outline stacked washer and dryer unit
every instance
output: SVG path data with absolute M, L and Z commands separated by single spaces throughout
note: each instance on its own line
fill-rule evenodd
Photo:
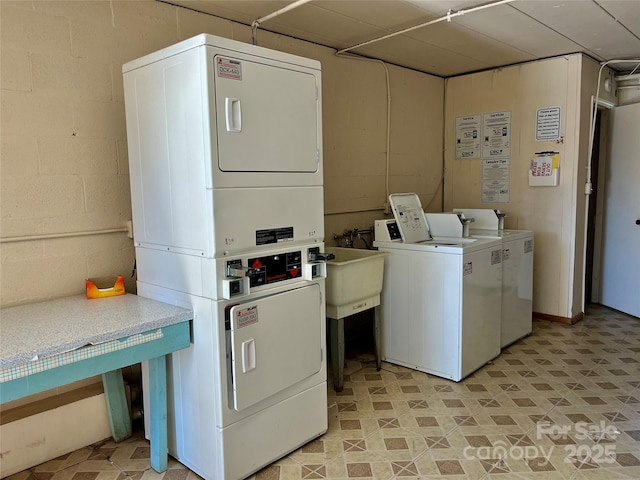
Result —
M 321 70 L 316 61 L 204 34 L 128 63 L 123 67 L 134 231 L 139 295 L 194 309 L 192 347 L 173 354 L 168 364 L 168 419 L 169 453 L 207 480 L 242 479 L 318 436 L 327 430 L 326 346 L 324 297 L 326 266 L 322 261 L 324 227 L 321 116 Z
M 456 381 L 461 380 L 500 354 L 500 325 L 502 286 L 501 243 L 500 238 L 441 238 L 431 235 L 417 194 L 391 194 L 390 200 L 395 220 L 376 220 L 374 246 L 389 254 L 385 257 L 384 284 L 381 301 L 383 360 Z

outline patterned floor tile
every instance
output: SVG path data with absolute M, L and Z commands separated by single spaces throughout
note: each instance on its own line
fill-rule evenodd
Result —
M 468 478 L 481 480 L 502 479 L 640 479 L 640 320 L 596 305 L 590 306 L 583 320 L 573 326 L 535 319 L 532 334 L 510 346 L 492 362 L 462 381 L 457 383 L 388 363 L 378 373 L 372 352 L 356 353 L 346 359 L 344 389 L 337 393 L 328 385 L 329 427 L 328 433 L 252 475 L 251 480 L 340 479 Z M 149 443 L 139 434 L 118 444 L 108 439 L 11 476 L 6 480 L 202 480 L 195 474 L 172 458 L 167 472 L 159 474 L 149 468 Z

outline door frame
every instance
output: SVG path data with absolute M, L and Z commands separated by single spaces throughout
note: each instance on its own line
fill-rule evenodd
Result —
M 600 303 L 601 291 L 602 254 L 603 238 L 603 224 L 605 201 L 605 193 L 603 187 L 606 183 L 606 169 L 609 161 L 607 155 L 609 140 L 609 125 L 610 111 L 616 105 L 598 98 L 597 114 L 595 120 L 598 124 L 599 135 L 597 139 L 593 138 L 594 146 L 598 145 L 598 151 L 593 153 L 593 157 L 597 157 L 597 175 L 591 178 L 592 188 L 592 193 L 596 195 L 595 202 L 586 201 L 585 244 L 585 249 L 583 289 L 583 307 L 586 311 L 587 303 Z M 593 244 L 591 248 L 588 244 L 589 235 L 593 235 Z M 595 205 L 595 211 L 590 211 L 590 204 Z M 590 269 L 592 278 L 586 277 Z M 587 293 L 590 289 L 591 296 L 587 299 Z M 591 168 L 592 159 L 589 159 L 589 168 Z M 596 98 L 592 97 L 592 107 Z M 586 287 L 589 282 L 591 289 Z M 591 268 L 586 267 L 590 264 Z

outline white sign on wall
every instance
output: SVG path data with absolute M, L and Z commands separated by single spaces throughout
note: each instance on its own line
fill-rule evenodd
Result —
M 456 159 L 480 158 L 482 115 L 465 115 L 467 116 L 457 117 L 455 125 L 456 141 Z
M 483 131 L 482 158 L 489 158 L 510 157 L 511 141 L 511 111 L 505 111 L 503 112 L 494 112 L 483 115 Z
M 536 141 L 555 140 L 560 138 L 561 107 L 547 107 L 543 108 L 537 109 L 536 114 Z
M 482 159 L 482 203 L 509 203 L 510 199 L 510 159 L 504 158 L 500 159 Z

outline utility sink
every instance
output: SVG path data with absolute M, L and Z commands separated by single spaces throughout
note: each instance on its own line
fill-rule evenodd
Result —
M 326 282 L 326 315 L 329 319 L 329 353 L 332 365 L 332 377 L 334 389 L 338 392 L 342 391 L 344 382 L 344 355 L 345 351 L 344 328 L 345 317 L 376 307 L 380 304 L 380 296 L 382 288 L 385 252 L 359 249 L 334 247 L 325 247 L 325 253 L 331 253 L 335 255 L 334 259 L 326 262 L 327 271 Z M 374 343 L 376 366 L 377 370 L 381 370 L 380 333 L 379 320 L 374 308 L 373 312 L 374 328 Z
M 327 262 L 326 293 L 326 317 L 337 319 L 352 315 L 376 306 L 380 304 L 380 294 L 382 289 L 385 252 L 352 248 L 326 247 L 324 252 L 334 254 L 336 258 Z

